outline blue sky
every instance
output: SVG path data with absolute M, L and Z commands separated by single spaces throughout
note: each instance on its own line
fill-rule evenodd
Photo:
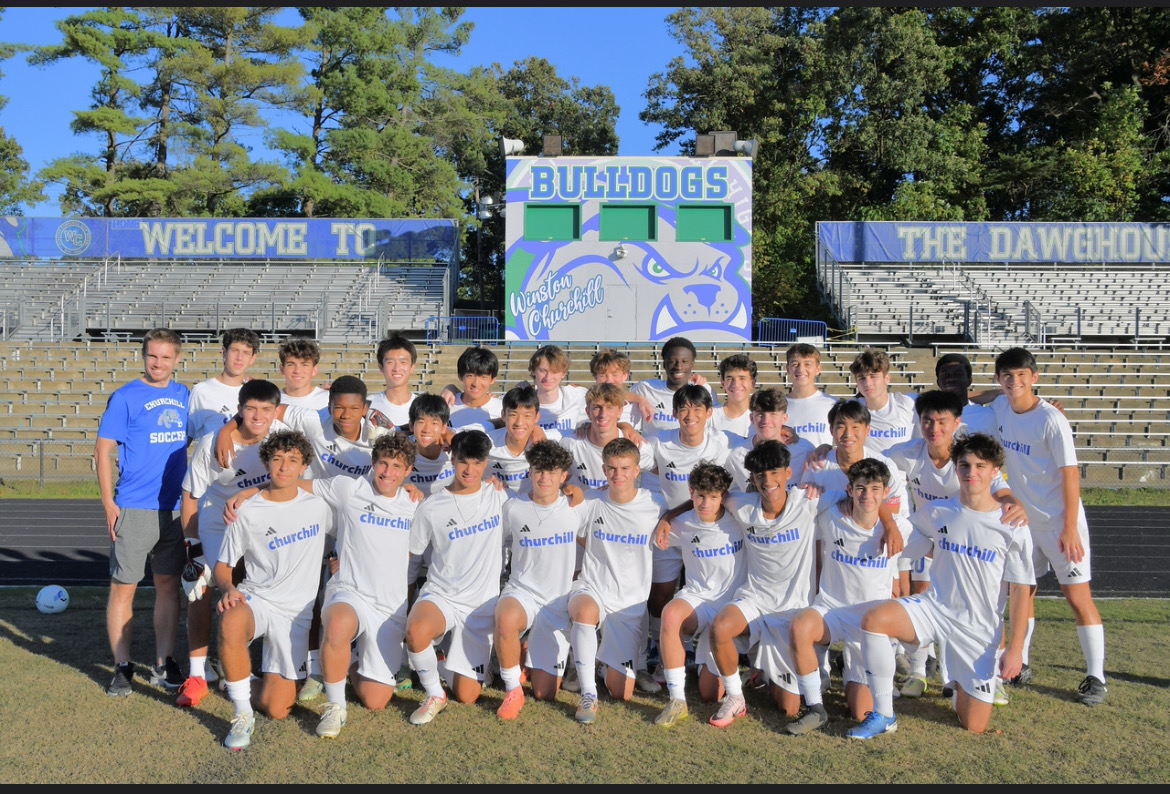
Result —
M 475 22 L 475 29 L 461 56 L 448 65 L 461 70 L 497 62 L 506 67 L 527 56 L 543 57 L 554 65 L 562 78 L 578 77 L 583 85 L 609 85 L 622 112 L 617 125 L 621 156 L 652 155 L 656 128 L 642 123 L 637 115 L 645 106 L 644 92 L 653 73 L 665 71 L 671 59 L 682 54 L 681 46 L 668 34 L 664 20 L 673 8 L 593 8 L 571 7 L 503 8 L 469 8 L 463 18 Z M 10 100 L 0 114 L 0 125 L 19 142 L 34 173 L 53 159 L 79 151 L 95 151 L 95 141 L 73 135 L 69 128 L 73 110 L 86 109 L 97 68 L 78 59 L 43 67 L 30 67 L 22 54 L 1 63 L 0 93 Z M 74 8 L 7 7 L 0 19 L 0 41 L 38 45 L 54 44 L 61 40 L 53 22 L 81 10 Z M 24 209 L 27 215 L 53 217 L 60 214 L 55 200 Z M 669 150 L 659 153 L 672 156 L 678 152 Z M 254 146 L 262 145 L 258 134 Z

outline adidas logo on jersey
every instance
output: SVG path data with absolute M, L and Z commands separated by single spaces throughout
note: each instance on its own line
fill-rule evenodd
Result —
M 919 477 L 915 477 L 910 481 L 915 485 L 920 485 L 920 479 Z
M 751 525 L 747 527 L 746 531 L 750 534 L 755 535 L 756 533 L 756 528 L 753 526 L 755 525 Z
M 696 535 L 692 537 L 691 542 L 692 544 L 696 544 L 700 543 L 700 539 L 698 535 Z
M 234 476 L 238 477 L 243 476 L 247 473 L 246 470 L 245 470 L 241 468 L 237 470 Z
M 586 464 L 583 462 L 577 466 L 578 471 L 579 470 L 586 470 L 587 468 Z
M 677 467 L 675 465 L 673 462 L 669 462 L 671 463 L 668 463 L 667 468 L 673 469 Z
M 453 526 L 457 526 L 457 522 L 453 518 L 449 520 L 445 526 L 449 527 Z
M 942 535 L 948 534 L 948 529 L 946 525 L 942 525 L 938 530 L 939 534 L 944 534 Z
M 841 547 L 845 547 L 845 543 L 844 540 L 840 538 L 836 540 L 834 545 Z
M 268 527 L 267 531 L 265 532 L 265 536 L 267 537 L 272 536 L 277 534 L 277 531 L 273 528 L 272 527 Z
M 665 406 L 662 402 L 658 402 L 660 403 L 656 404 L 655 408 L 661 410 L 665 410 Z
M 503 468 L 502 463 L 498 462 L 494 464 L 492 468 L 495 469 L 501 469 Z
M 595 519 L 594 523 L 597 524 L 604 525 L 605 523 L 602 517 L 599 516 L 599 517 Z
M 376 507 L 371 503 L 364 506 L 363 510 L 371 513 L 376 511 Z
M 526 524 L 524 525 L 523 525 L 520 531 L 522 533 L 529 533 L 530 529 L 528 525 Z

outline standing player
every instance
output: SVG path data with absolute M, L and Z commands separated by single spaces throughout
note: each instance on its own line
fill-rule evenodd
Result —
M 687 564 L 687 582 L 662 611 L 659 644 L 670 701 L 656 719 L 657 726 L 670 728 L 689 715 L 685 695 L 686 671 L 684 642 L 706 630 L 714 618 L 743 583 L 745 577 L 743 528 L 726 511 L 723 504 L 731 484 L 731 477 L 723 467 L 703 461 L 692 469 L 688 486 L 693 509 L 660 528 L 657 537 L 657 548 L 677 547 L 683 551 Z M 705 702 L 718 699 L 719 682 L 716 671 L 702 665 L 699 675 L 700 696 Z
M 564 383 L 569 371 L 570 363 L 568 355 L 560 348 L 554 345 L 545 345 L 535 351 L 529 360 L 529 372 L 533 379 L 539 401 L 539 426 L 546 431 L 555 431 L 560 435 L 568 435 L 585 417 L 585 387 Z
M 743 463 L 747 453 L 764 441 L 778 441 L 787 445 L 791 459 L 791 468 L 796 475 L 789 482 L 789 488 L 796 487 L 805 462 L 815 449 L 811 442 L 786 430 L 788 419 L 788 398 L 776 388 L 765 388 L 757 391 L 750 398 L 750 417 L 752 432 L 746 439 L 735 439 L 731 441 L 726 467 L 733 478 L 733 490 L 745 492 L 749 485 L 749 474 Z
M 619 418 L 626 403 L 625 392 L 620 386 L 606 383 L 596 383 L 586 391 L 586 412 L 589 420 L 585 438 L 563 437 L 558 442 L 572 453 L 574 460 L 573 477 L 584 490 L 602 489 L 606 484 L 603 451 L 609 442 L 623 436 L 619 424 Z M 649 471 L 653 466 L 653 456 L 649 444 L 639 448 L 641 471 Z
M 713 430 L 727 434 L 731 438 L 747 438 L 750 432 L 750 399 L 756 387 L 757 365 L 745 354 L 734 354 L 723 359 L 719 365 L 719 377 L 726 399 L 722 405 L 712 411 L 711 425 Z
M 405 427 L 409 422 L 409 409 L 416 396 L 411 389 L 411 382 L 414 377 L 417 359 L 417 349 L 413 342 L 401 333 L 393 333 L 380 341 L 376 349 L 376 356 L 378 367 L 385 380 L 385 389 L 370 396 L 370 407 L 386 416 L 392 425 L 397 428 Z
M 651 413 L 649 406 L 645 398 L 627 391 L 630 372 L 630 361 L 628 355 L 623 351 L 607 348 L 598 349 L 590 361 L 590 371 L 596 383 L 608 383 L 621 387 L 626 394 L 627 402 L 622 411 L 620 421 L 636 426 Z
M 482 483 L 492 442 L 483 431 L 471 429 L 457 433 L 450 444 L 454 475 L 450 486 L 424 500 L 415 516 L 416 532 L 412 533 L 410 550 L 417 563 L 429 549 L 433 551 L 425 584 L 409 613 L 406 639 L 410 662 L 427 694 L 409 719 L 413 725 L 430 723 L 447 705 L 447 696 L 443 689 L 434 642 L 449 639 L 446 661 L 449 687 L 458 703 L 473 703 L 478 698 L 491 655 L 495 608 L 500 591 L 502 559 L 501 512 L 508 493 Z
M 546 627 L 545 612 L 566 611 L 569 590 L 576 567 L 577 533 L 584 525 L 584 507 L 573 508 L 561 491 L 569 476 L 573 458 L 568 451 L 554 441 L 543 441 L 530 446 L 524 454 L 531 471 L 531 492 L 506 501 L 503 510 L 503 534 L 511 552 L 511 574 L 496 606 L 494 644 L 506 695 L 496 713 L 503 720 L 517 719 L 525 700 L 521 686 L 522 638 L 527 632 L 533 695 L 538 700 L 554 700 L 562 677 L 568 648 L 566 642 Z
M 130 659 L 134 595 L 149 556 L 155 589 L 154 620 L 156 659 L 150 682 L 176 690 L 185 679 L 173 656 L 179 613 L 180 574 L 186 561 L 178 511 L 186 460 L 189 389 L 171 379 L 180 357 L 181 338 L 174 331 L 159 328 L 148 331 L 143 340 L 144 376 L 123 386 L 111 394 L 101 418 L 94 454 L 96 472 L 110 540 L 110 591 L 106 614 L 107 631 L 116 671 L 106 693 L 114 697 L 131 695 L 134 667 Z M 111 455 L 117 450 L 118 473 L 116 489 Z
M 641 424 L 640 433 L 649 440 L 665 430 L 676 429 L 678 422 L 670 409 L 674 393 L 683 386 L 693 382 L 696 377 L 693 373 L 696 355 L 694 344 L 684 337 L 672 337 L 663 344 L 661 354 L 665 379 L 647 379 L 635 384 L 631 391 L 648 402 L 649 417 Z M 705 386 L 711 393 L 713 406 L 720 404 L 709 386 Z
M 313 451 L 304 435 L 294 431 L 273 432 L 261 443 L 260 455 L 271 477 L 266 488 L 240 506 L 235 520 L 227 528 L 214 576 L 220 592 L 220 654 L 228 695 L 235 710 L 225 747 L 236 750 L 248 747 L 255 727 L 249 646 L 253 640 L 264 637 L 261 668 L 264 675 L 255 701 L 260 710 L 274 720 L 284 719 L 291 712 L 307 652 L 312 613 L 318 590 L 326 535 L 332 531 L 333 513 L 323 500 L 298 488 L 298 480 L 308 467 Z M 246 575 L 238 587 L 233 584 L 233 567 L 243 559 Z
M 652 569 L 650 541 L 663 509 L 661 497 L 637 486 L 641 466 L 639 448 L 628 439 L 618 438 L 607 443 L 602 453 L 608 489 L 589 500 L 585 552 L 580 575 L 572 586 L 569 597 L 570 637 L 581 694 L 575 717 L 578 722 L 592 724 L 597 718 L 597 694 L 596 665 L 599 660 L 607 666 L 606 683 L 610 696 L 626 702 L 633 694 L 635 672 L 644 654 L 648 628 L 646 604 L 650 589 Z
M 996 424 L 993 412 L 989 407 L 970 401 L 969 396 L 973 381 L 973 371 L 970 359 L 959 353 L 949 353 L 940 357 L 935 364 L 936 385 L 940 391 L 952 393 L 959 397 L 964 405 L 962 413 L 963 433 L 986 433 L 994 436 L 996 432 Z
M 960 484 L 959 498 L 934 502 L 911 517 L 916 532 L 904 553 L 911 558 L 932 552 L 934 558 L 930 588 L 921 595 L 907 596 L 877 604 L 862 617 L 862 653 L 874 708 L 860 725 L 848 731 L 849 738 L 868 739 L 898 730 L 893 708 L 894 650 L 890 640 L 898 640 L 910 647 L 939 641 L 948 672 L 956 687 L 954 706 L 963 727 L 977 734 L 986 730 L 990 720 L 997 668 L 1004 679 L 1014 677 L 1022 667 L 1021 649 L 1026 631 L 1027 607 L 1035 581 L 1031 564 L 1031 539 L 1027 529 L 1002 523 L 1000 503 L 991 495 L 991 484 L 1004 462 L 1003 448 L 991 437 L 977 433 L 955 442 L 953 457 Z M 997 666 L 996 658 L 1003 629 L 1004 599 L 1010 589 L 1011 639 Z
M 1107 693 L 1104 676 L 1105 640 L 1101 619 L 1091 595 L 1091 557 L 1088 525 L 1080 493 L 1080 477 L 1071 427 L 1062 413 L 1032 391 L 1040 376 L 1034 355 L 1022 348 L 1012 348 L 996 356 L 995 377 L 1003 393 L 990 404 L 996 418 L 1013 489 L 1027 509 L 1034 548 L 1033 561 L 1037 578 L 1054 569 L 1063 593 L 1074 614 L 1078 637 L 1088 670 L 1075 698 L 1089 707 L 1103 703 Z M 1025 661 L 1035 619 L 1030 612 L 1026 615 L 1029 628 L 1024 647 Z M 1031 668 L 1026 668 L 1017 684 L 1031 679 Z
M 217 430 L 233 416 L 239 403 L 238 395 L 240 387 L 247 379 L 247 370 L 255 363 L 260 347 L 260 336 L 250 329 L 238 328 L 225 331 L 222 335 L 224 369 L 218 376 L 198 383 L 191 390 L 190 406 L 189 435 L 192 440 L 197 440 L 208 433 Z
M 327 418 L 329 393 L 327 389 L 314 385 L 313 380 L 317 375 L 320 359 L 320 348 L 314 340 L 304 337 L 289 337 L 280 344 L 278 351 L 280 370 L 285 382 L 281 395 L 282 404 L 295 406 L 317 412 L 323 419 Z
M 232 465 L 226 469 L 216 462 L 213 453 L 214 435 L 209 434 L 198 442 L 183 483 L 181 517 L 189 561 L 206 575 L 191 582 L 185 574 L 183 584 L 189 603 L 187 610 L 187 632 L 190 661 L 189 675 L 181 688 L 176 703 L 183 707 L 195 706 L 207 695 L 213 672 L 208 665 L 208 648 L 211 638 L 213 615 L 213 600 L 205 595 L 205 586 L 214 582 L 206 561 L 217 562 L 225 533 L 224 508 L 229 499 L 245 490 L 258 487 L 269 481 L 269 475 L 259 453 L 261 443 L 272 429 L 288 429 L 274 418 L 282 396 L 276 385 L 266 380 L 247 381 L 240 389 L 238 411 L 240 426 L 231 432 L 234 449 Z
M 868 348 L 859 353 L 849 367 L 860 396 L 859 401 L 869 409 L 871 419 L 867 449 L 879 452 L 898 442 L 908 440 L 918 436 L 918 425 L 913 407 L 916 395 L 912 393 L 893 393 L 889 391 L 890 382 L 889 359 L 885 351 Z
M 450 405 L 450 425 L 456 429 L 475 427 L 486 431 L 492 429 L 502 413 L 502 404 L 500 398 L 490 392 L 498 377 L 499 361 L 490 349 L 482 347 L 467 347 L 457 360 L 457 374 L 462 386 L 462 392 L 454 395 L 449 386 L 443 390 L 443 397 Z
M 814 447 L 833 443 L 828 421 L 828 411 L 837 400 L 818 388 L 817 380 L 821 373 L 820 353 L 815 346 L 805 343 L 798 343 L 789 347 L 786 353 L 786 370 L 791 386 L 787 399 L 787 410 L 790 425 L 796 434 L 812 443 Z M 801 471 L 794 465 L 794 471 Z

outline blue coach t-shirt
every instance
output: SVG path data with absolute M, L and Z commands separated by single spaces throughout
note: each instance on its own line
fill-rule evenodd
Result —
M 186 446 L 189 397 L 188 387 L 173 380 L 161 389 L 136 380 L 119 388 L 110 396 L 98 430 L 99 437 L 117 442 L 119 471 L 115 492 L 115 503 L 118 507 L 145 509 L 177 509 L 187 464 Z

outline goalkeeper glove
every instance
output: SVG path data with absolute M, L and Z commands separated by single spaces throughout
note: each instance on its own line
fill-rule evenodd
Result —
M 182 572 L 181 579 L 184 592 L 190 602 L 194 602 L 202 598 L 206 588 L 211 580 L 211 570 L 204 557 L 201 543 L 194 539 L 185 539 L 187 562 Z

